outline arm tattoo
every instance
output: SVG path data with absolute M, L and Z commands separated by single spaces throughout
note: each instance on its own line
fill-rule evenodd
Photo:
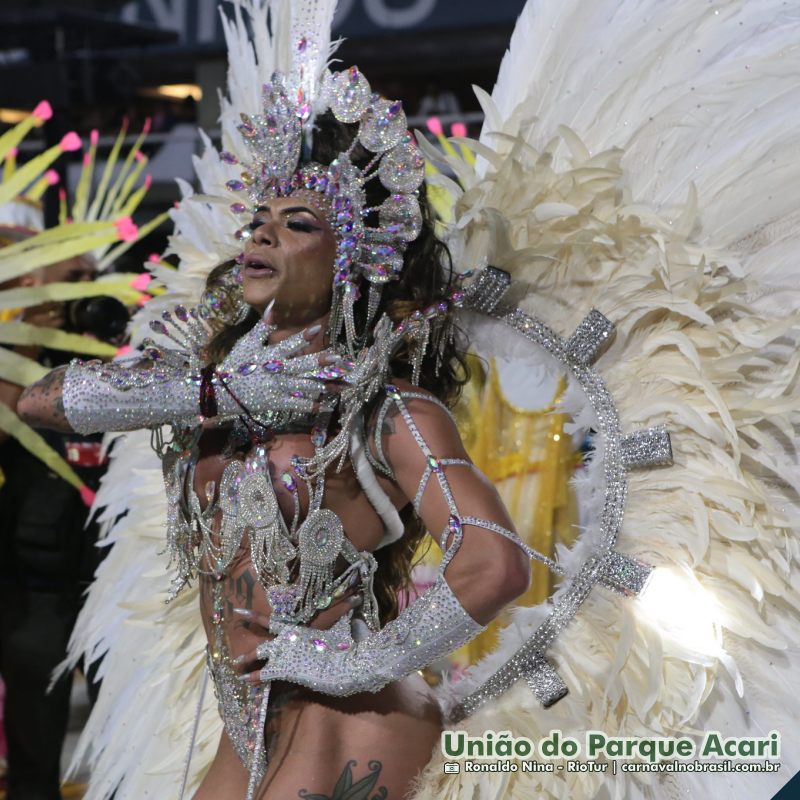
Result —
M 28 415 L 26 421 L 32 424 L 64 431 L 71 431 L 70 427 L 66 417 L 63 401 L 63 384 L 64 376 L 67 365 L 53 369 L 38 381 L 25 388 L 20 397 L 19 402 L 27 401 L 35 401 L 36 409 L 34 413 Z
M 379 787 L 374 794 L 370 794 L 378 780 L 382 767 L 382 762 L 375 760 L 368 762 L 369 775 L 354 783 L 352 769 L 357 765 L 357 761 L 351 759 L 346 765 L 332 793 L 328 795 L 310 793 L 305 789 L 301 789 L 298 793 L 298 797 L 304 800 L 387 800 L 388 794 L 386 787 Z

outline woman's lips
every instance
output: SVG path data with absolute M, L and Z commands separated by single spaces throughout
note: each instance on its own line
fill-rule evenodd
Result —
M 245 263 L 244 274 L 246 277 L 255 278 L 266 278 L 271 277 L 276 274 L 276 270 L 270 265 L 254 260 Z

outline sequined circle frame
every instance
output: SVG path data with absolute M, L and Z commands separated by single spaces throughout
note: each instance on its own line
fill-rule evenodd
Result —
M 543 706 L 548 707 L 566 695 L 568 688 L 546 657 L 547 652 L 559 634 L 577 613 L 593 588 L 600 584 L 628 597 L 641 593 L 653 567 L 614 551 L 624 516 L 628 471 L 672 464 L 672 450 L 669 434 L 663 426 L 644 429 L 623 436 L 616 406 L 602 379 L 591 367 L 613 335 L 613 324 L 597 310 L 592 310 L 567 340 L 546 325 L 515 307 L 500 302 L 510 284 L 510 276 L 502 270 L 487 266 L 466 292 L 464 306 L 472 311 L 485 314 L 511 327 L 553 357 L 580 385 L 594 411 L 597 433 L 603 440 L 604 503 L 599 522 L 600 531 L 597 545 L 576 573 L 566 576 L 565 586 L 551 612 L 526 642 L 482 685 L 461 699 L 450 713 L 451 722 L 458 722 L 509 689 L 519 680 L 525 681 Z

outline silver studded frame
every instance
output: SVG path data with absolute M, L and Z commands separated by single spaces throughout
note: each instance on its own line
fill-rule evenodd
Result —
M 597 584 L 626 596 L 634 596 L 644 589 L 652 567 L 615 551 L 623 519 L 627 490 L 627 471 L 672 464 L 672 451 L 669 435 L 663 426 L 635 431 L 624 436 L 614 400 L 593 365 L 613 335 L 613 324 L 597 310 L 592 310 L 569 338 L 564 339 L 542 322 L 514 307 L 500 303 L 511 282 L 508 274 L 493 267 L 486 267 L 466 292 L 464 307 L 489 316 L 509 326 L 557 360 L 582 388 L 595 414 L 597 431 L 604 439 L 605 498 L 599 522 L 600 534 L 596 547 L 577 572 L 566 577 L 566 588 L 548 616 L 529 639 L 481 686 L 461 699 L 451 712 L 451 720 L 456 723 L 506 691 L 519 680 L 525 681 L 543 706 L 548 707 L 567 694 L 567 686 L 545 656 L 559 634 L 569 623 Z

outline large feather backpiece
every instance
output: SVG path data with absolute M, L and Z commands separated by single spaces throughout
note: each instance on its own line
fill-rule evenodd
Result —
M 789 288 L 798 238 L 797 204 L 779 176 L 797 169 L 792 126 L 800 94 L 793 77 L 800 63 L 796 37 L 800 16 L 778 3 L 659 4 L 652 2 L 551 3 L 530 1 L 519 21 L 492 97 L 478 93 L 487 117 L 479 143 L 461 142 L 478 156 L 477 170 L 457 156 L 444 159 L 457 180 L 438 179 L 453 201 L 449 243 L 462 269 L 494 264 L 527 288 L 521 307 L 566 336 L 595 307 L 616 325 L 616 338 L 597 364 L 627 430 L 665 424 L 673 438 L 674 466 L 632 474 L 619 549 L 657 567 L 651 588 L 633 602 L 596 587 L 551 652 L 571 694 L 545 711 L 523 683 L 454 727 L 474 735 L 506 730 L 538 740 L 556 728 L 582 742 L 588 729 L 621 736 L 696 735 L 714 728 L 729 736 L 765 736 L 772 730 L 783 732 L 782 768 L 775 774 L 631 774 L 577 773 L 445 774 L 439 752 L 423 775 L 415 800 L 470 798 L 701 796 L 770 797 L 798 769 L 798 751 L 789 744 L 798 708 L 798 470 L 797 297 Z M 545 606 L 518 610 L 499 647 L 451 690 L 456 699 L 475 690 L 529 637 L 549 611 Z M 602 459 L 594 458 L 575 487 L 590 521 L 578 544 L 559 559 L 569 573 L 593 551 L 592 510 L 602 493 Z M 474 347 L 484 355 L 501 354 L 508 340 L 492 336 L 492 325 L 472 327 Z M 594 424 L 585 399 L 573 387 L 564 404 L 584 431 Z
M 792 668 L 797 655 L 797 460 L 793 445 L 798 421 L 796 319 L 776 311 L 782 298 L 770 290 L 787 282 L 796 235 L 792 204 L 778 178 L 795 170 L 787 121 L 797 107 L 796 16 L 778 3 L 708 3 L 530 2 L 523 12 L 493 95 L 480 94 L 487 120 L 479 143 L 469 143 L 479 161 L 449 159 L 456 180 L 439 178 L 454 204 L 448 239 L 460 269 L 498 265 L 528 289 L 521 305 L 565 335 L 595 306 L 616 324 L 616 339 L 597 365 L 628 429 L 665 423 L 673 437 L 675 465 L 632 475 L 620 550 L 645 560 L 696 603 L 695 626 L 643 599 L 629 600 L 596 588 L 551 652 L 571 694 L 546 711 L 522 684 L 457 726 L 471 732 L 510 730 L 537 740 L 555 727 L 574 737 L 591 728 L 624 735 L 692 733 L 714 727 L 738 736 L 792 728 L 800 694 Z M 106 654 L 104 692 L 86 734 L 95 737 L 93 798 L 110 797 L 112 783 L 122 781 L 117 798 L 176 795 L 201 683 L 202 643 L 191 591 L 170 607 L 157 606 L 167 587 L 165 558 L 155 555 L 163 509 L 159 474 L 144 434 L 121 441 L 101 492 L 115 546 L 103 566 L 76 634 L 74 649 Z M 797 758 L 784 736 L 783 768 L 777 775 L 614 777 L 588 773 L 445 775 L 437 753 L 420 781 L 417 799 L 678 796 L 688 790 L 768 798 L 797 767 Z M 238 225 L 222 199 L 229 170 L 209 146 L 197 163 L 202 195 L 184 193 L 171 246 L 183 263 L 175 275 L 162 274 L 170 291 L 149 305 L 140 323 L 167 304 L 196 299 L 207 270 L 237 252 L 232 235 Z M 540 607 L 518 610 L 499 647 L 451 690 L 456 697 L 477 686 L 525 640 L 548 612 Z M 233 51 L 231 87 L 249 70 L 257 81 L 266 41 L 251 48 L 242 22 L 225 28 Z M 188 785 L 197 785 L 220 726 L 207 693 Z M 577 490 L 590 512 L 600 496 L 602 441 Z M 591 523 L 577 545 L 559 558 L 569 572 L 586 557 L 593 545 Z M 592 427 L 585 403 L 573 386 L 563 402 L 580 428 Z M 252 112 L 253 88 L 243 84 L 222 116 Z M 501 352 L 488 330 L 473 343 L 483 353 Z M 156 687 L 157 700 L 144 699 L 144 687 Z

